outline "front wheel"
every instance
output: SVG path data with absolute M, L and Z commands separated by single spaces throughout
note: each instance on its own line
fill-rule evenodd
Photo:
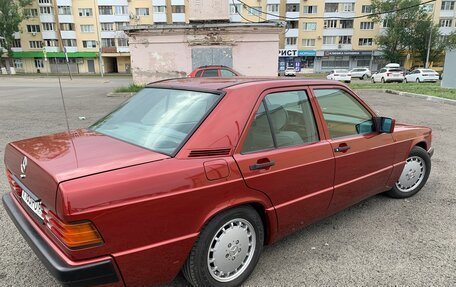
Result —
M 372 83 L 376 83 L 374 77 L 371 78 Z
M 232 287 L 241 285 L 248 277 L 256 266 L 262 250 L 264 241 L 264 228 L 261 218 L 255 210 L 249 207 L 244 206 L 229 210 L 216 216 L 205 226 L 191 251 L 189 256 L 186 261 L 182 270 L 185 277 L 192 286 L 201 286 Z
M 404 79 L 405 83 L 409 83 L 408 82 L 407 78 Z
M 363 80 L 367 79 L 367 75 L 365 74 L 364 74 L 361 79 L 362 80 Z
M 395 198 L 405 198 L 410 197 L 418 193 L 425 184 L 429 176 L 431 168 L 431 162 L 430 157 L 427 151 L 420 147 L 415 146 L 411 151 L 407 159 L 403 170 L 400 177 L 391 190 L 386 193 L 389 196 Z

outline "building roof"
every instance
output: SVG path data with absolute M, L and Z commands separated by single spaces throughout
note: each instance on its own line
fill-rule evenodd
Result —
M 212 78 L 208 77 L 208 78 L 201 77 L 199 78 L 184 78 L 170 79 L 149 83 L 146 87 L 157 87 L 176 88 L 194 90 L 206 90 L 210 91 L 223 90 L 229 87 L 240 85 L 249 84 L 260 83 L 268 85 L 269 84 L 274 86 L 301 85 L 333 85 L 337 82 L 328 80 L 301 78 L 289 78 L 267 77 L 241 77 L 219 78 L 216 77 Z

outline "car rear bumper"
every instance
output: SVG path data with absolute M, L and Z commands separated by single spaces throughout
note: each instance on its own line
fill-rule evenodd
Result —
M 19 206 L 11 193 L 7 193 L 2 197 L 3 204 L 8 214 L 22 235 L 38 257 L 54 277 L 66 286 L 88 286 L 120 282 L 120 277 L 117 273 L 114 261 L 109 257 L 105 257 L 97 261 L 93 260 L 84 263 L 78 262 L 73 262 L 63 256 L 47 241 L 43 237 L 42 231 L 38 230 L 26 217 L 25 213 Z

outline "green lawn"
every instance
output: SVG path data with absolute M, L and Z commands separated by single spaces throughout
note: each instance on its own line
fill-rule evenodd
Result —
M 130 84 L 129 86 L 125 86 L 121 87 L 115 89 L 114 92 L 119 93 L 125 93 L 129 92 L 132 93 L 136 93 L 141 90 L 145 86 L 134 84 Z
M 418 94 L 434 96 L 444 98 L 456 100 L 456 89 L 449 89 L 441 88 L 439 82 L 435 83 L 379 83 L 373 83 L 369 81 L 355 81 L 348 85 L 353 89 L 388 89 Z

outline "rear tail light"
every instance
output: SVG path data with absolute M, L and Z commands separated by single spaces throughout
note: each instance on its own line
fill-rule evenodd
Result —
M 386 73 L 386 76 L 389 76 L 393 73 Z
M 404 73 L 403 72 L 399 73 L 402 75 L 400 76 L 404 76 Z
M 334 74 L 334 76 L 339 76 L 339 74 Z
M 47 209 L 43 207 L 43 215 L 45 224 L 56 237 L 64 244 L 68 247 L 73 249 L 85 247 L 102 244 L 103 240 L 100 235 L 93 223 L 89 221 L 68 224 L 61 221 L 51 212 Z
M 12 188 L 12 190 L 16 192 L 18 196 L 21 196 L 22 190 L 22 189 L 19 185 L 14 179 L 12 174 L 7 168 L 6 172 L 7 178 L 11 188 Z
M 351 77 L 351 74 L 346 75 L 349 76 Z
M 428 74 L 422 74 L 422 76 L 428 76 Z

